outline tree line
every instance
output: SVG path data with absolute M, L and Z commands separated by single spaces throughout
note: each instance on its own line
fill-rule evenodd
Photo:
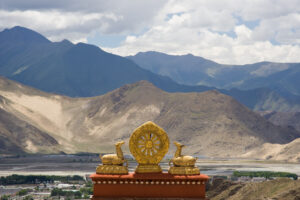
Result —
M 32 184 L 41 183 L 58 181 L 65 182 L 80 181 L 84 181 L 83 177 L 77 175 L 71 176 L 60 176 L 50 175 L 52 176 L 46 175 L 18 175 L 14 174 L 9 176 L 4 177 L 0 177 L 0 185 L 6 185 L 25 184 Z
M 254 177 L 264 177 L 268 179 L 272 177 L 283 177 L 294 178 L 292 179 L 296 180 L 298 179 L 298 175 L 293 173 L 285 172 L 280 172 L 262 171 L 234 171 L 232 176 L 239 177 L 245 176 L 253 178 Z

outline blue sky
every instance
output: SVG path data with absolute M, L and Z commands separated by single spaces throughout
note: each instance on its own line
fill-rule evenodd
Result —
M 87 39 L 87 43 L 94 44 L 100 47 L 116 48 L 117 47 L 121 45 L 122 41 L 123 41 L 126 39 L 126 35 L 118 34 L 106 34 L 96 33 L 96 34 L 89 36 L 85 39 Z
M 300 62 L 300 0 L 294 0 L 170 0 L 154 0 L 150 1 L 142 0 L 84 0 L 50 0 L 0 0 L 0 29 L 8 28 L 18 25 L 30 28 L 44 35 L 53 41 L 68 39 L 74 43 L 84 42 L 96 45 L 105 50 L 122 56 L 133 55 L 142 51 L 156 51 L 178 55 L 189 53 L 226 64 L 243 64 L 263 61 L 284 62 Z

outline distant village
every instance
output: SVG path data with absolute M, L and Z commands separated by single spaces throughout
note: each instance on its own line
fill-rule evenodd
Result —
M 75 176 L 66 178 L 59 176 L 52 176 L 46 177 L 47 181 L 42 181 L 39 179 L 44 179 L 44 176 L 37 176 L 33 183 L 17 184 L 3 184 L 4 179 L 11 182 L 13 181 L 24 180 L 24 178 L 28 180 L 28 176 L 22 176 L 14 175 L 6 178 L 2 177 L 0 179 L 0 192 L 1 200 L 51 200 L 86 199 L 90 199 L 92 194 L 92 182 L 88 174 L 84 176 Z M 296 174 L 281 172 L 243 172 L 235 171 L 232 175 L 228 176 L 210 176 L 209 184 L 211 184 L 217 179 L 224 179 L 229 180 L 235 182 L 260 182 L 272 180 L 276 179 L 280 177 L 287 177 L 296 181 L 298 177 Z M 34 176 L 29 176 L 31 177 L 31 181 Z M 55 179 L 62 179 L 60 180 L 53 180 Z
M 210 181 L 211 184 L 215 179 L 224 179 L 229 180 L 235 182 L 260 182 L 277 179 L 278 178 L 289 178 L 293 180 L 297 180 L 298 179 L 298 175 L 293 173 L 283 172 L 260 171 L 235 171 L 231 174 L 233 175 L 225 176 L 211 176 L 209 181 Z
M 88 174 L 80 179 L 74 180 L 67 180 L 41 181 L 38 179 L 36 179 L 35 183 L 25 184 L 4 185 L 0 185 L 0 194 L 1 200 L 52 200 L 83 199 L 90 199 L 92 194 L 92 184 L 91 180 Z

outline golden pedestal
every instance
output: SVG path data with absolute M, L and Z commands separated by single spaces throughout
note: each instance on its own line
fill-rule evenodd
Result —
M 135 170 L 136 173 L 161 173 L 162 171 L 161 167 L 158 165 L 152 165 L 148 164 L 148 165 L 139 164 Z
M 99 174 L 128 174 L 128 170 L 127 166 L 123 166 L 111 165 L 98 165 L 98 167 L 96 169 L 96 173 Z
M 200 169 L 196 167 L 180 167 L 172 166 L 171 168 L 170 166 L 168 173 L 172 174 L 173 175 L 199 175 L 200 173 Z

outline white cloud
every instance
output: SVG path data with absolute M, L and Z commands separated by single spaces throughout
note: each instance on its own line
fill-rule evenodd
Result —
M 165 0 L 153 0 L 149 1 L 133 0 L 121 0 L 123 1 L 115 0 L 75 0 L 53 0 L 49 1 L 33 0 L 20 1 L 18 0 L 1 0 L 0 9 L 4 11 L 10 12 L 21 11 L 18 13 L 22 13 L 25 11 L 35 11 L 41 13 L 47 13 L 50 18 L 52 14 L 48 11 L 54 11 L 58 13 L 62 16 L 72 14 L 76 15 L 74 20 L 77 20 L 88 15 L 106 15 L 107 13 L 112 14 L 116 17 L 122 20 L 110 21 L 108 22 L 99 20 L 98 23 L 93 23 L 93 29 L 98 30 L 99 26 L 103 27 L 102 23 L 106 23 L 106 28 L 99 30 L 103 33 L 111 34 L 112 33 L 134 33 L 143 30 L 153 19 L 153 18 L 160 10 L 167 1 Z M 80 27 L 82 25 L 80 19 L 77 27 L 84 28 L 84 26 Z M 23 22 L 19 20 L 15 20 L 16 23 Z M 54 20 L 52 23 L 56 23 Z M 76 30 L 80 32 L 80 29 Z
M 55 10 L 47 11 L 8 11 L 0 10 L 0 28 L 12 27 L 17 25 L 21 25 L 38 31 L 51 39 L 55 41 L 60 40 L 67 38 L 73 41 L 86 41 L 86 36 L 94 31 L 105 31 L 107 28 L 109 23 L 113 23 L 121 20 L 121 18 L 111 13 L 91 13 L 69 12 L 60 12 Z
M 236 4 L 235 8 L 235 12 L 239 15 L 242 16 L 244 20 L 248 20 L 267 19 L 275 18 L 279 16 L 283 16 L 287 15 L 291 13 L 296 13 L 300 11 L 300 2 L 297 0 L 243 0 L 239 1 L 231 0 L 231 6 L 232 4 Z
M 280 43 L 285 44 L 300 44 L 300 12 L 298 13 L 291 13 L 284 16 L 280 16 L 269 19 L 263 19 L 260 24 L 259 26 L 254 29 L 254 34 L 253 36 L 255 40 L 268 40 L 273 39 Z
M 140 51 L 145 51 L 154 50 L 174 54 L 183 54 L 190 53 L 210 59 L 221 63 L 232 64 L 244 64 L 268 60 L 276 62 L 300 62 L 300 57 L 298 56 L 300 52 L 299 41 L 300 36 L 299 15 L 300 4 L 297 8 L 298 1 L 274 1 L 268 0 L 264 1 L 258 0 L 238 1 L 234 0 L 224 1 L 211 0 L 205 1 L 179 0 L 171 0 L 162 11 L 161 15 L 166 17 L 168 13 L 173 13 L 172 17 L 165 21 L 160 20 L 156 22 L 151 29 L 142 35 L 134 38 L 134 40 L 127 38 L 121 46 L 117 48 L 106 48 L 107 51 L 123 55 L 134 54 Z M 248 28 L 245 20 L 259 20 L 258 26 L 253 29 Z M 274 45 L 271 41 L 279 43 Z
M 233 64 L 241 64 L 257 62 L 266 60 L 280 62 L 300 62 L 300 5 L 300 0 L 175 0 L 158 0 L 148 1 L 136 0 L 112 1 L 100 0 L 64 0 L 43 1 L 37 0 L 28 0 L 24 3 L 16 0 L 2 0 L 0 14 L 0 29 L 20 25 L 33 29 L 56 41 L 66 38 L 74 42 L 81 41 L 87 41 L 87 37 L 98 34 L 128 35 L 119 47 L 113 48 L 102 48 L 111 52 L 123 55 L 134 54 L 141 51 L 155 50 L 171 54 L 185 54 L 190 53 L 222 63 Z M 255 28 L 248 25 L 255 20 Z

